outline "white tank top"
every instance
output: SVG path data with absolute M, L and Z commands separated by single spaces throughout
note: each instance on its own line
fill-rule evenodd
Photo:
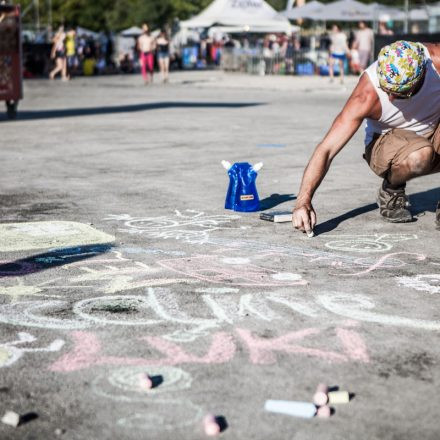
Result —
M 388 96 L 380 87 L 377 72 L 377 61 L 368 67 L 366 71 L 379 97 L 382 109 L 382 113 L 379 120 L 367 119 L 365 145 L 367 145 L 371 142 L 374 133 L 383 134 L 392 129 L 397 128 L 413 131 L 422 136 L 429 137 L 432 135 L 440 120 L 440 76 L 435 67 L 431 59 L 427 48 L 423 46 L 428 59 L 426 75 L 424 83 L 420 90 L 413 96 L 408 99 L 396 99 L 391 103 Z

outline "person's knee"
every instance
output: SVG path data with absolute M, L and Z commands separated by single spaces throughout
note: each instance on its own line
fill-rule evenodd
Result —
M 432 166 L 434 156 L 434 152 L 433 148 L 429 147 L 424 147 L 410 154 L 405 161 L 407 166 L 412 174 L 417 175 L 421 175 L 425 173 L 429 172 Z

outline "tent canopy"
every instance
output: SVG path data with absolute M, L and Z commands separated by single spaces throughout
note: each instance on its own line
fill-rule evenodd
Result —
M 357 21 L 364 20 L 369 21 L 373 20 L 373 15 L 374 11 L 366 5 L 355 0 L 340 0 L 330 3 L 317 10 L 313 15 L 313 19 L 327 21 L 327 20 L 342 21 Z
M 180 24 L 182 28 L 207 28 L 214 25 L 229 26 L 238 26 L 249 32 L 255 31 L 259 28 L 263 27 L 272 32 L 292 32 L 292 27 L 287 18 L 278 13 L 268 4 L 263 0 L 214 0 L 206 9 L 196 16 L 189 20 L 183 21 Z
M 311 2 L 304 4 L 306 5 L 296 7 L 289 10 L 283 11 L 285 12 L 281 13 L 289 19 L 294 19 L 313 18 L 315 13 L 323 8 L 324 4 L 316 0 L 312 0 Z
M 124 37 L 135 37 L 140 35 L 143 33 L 142 29 L 136 26 L 133 26 L 120 32 L 120 35 Z

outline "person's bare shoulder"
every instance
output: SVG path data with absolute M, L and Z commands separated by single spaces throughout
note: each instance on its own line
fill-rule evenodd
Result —
M 423 43 L 427 48 L 434 65 L 436 67 L 437 71 L 440 71 L 440 43 Z
M 346 104 L 347 109 L 359 118 L 366 118 L 379 119 L 381 114 L 381 106 L 379 97 L 367 73 L 364 72 Z

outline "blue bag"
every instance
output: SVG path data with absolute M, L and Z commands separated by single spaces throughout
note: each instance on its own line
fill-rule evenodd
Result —
M 225 209 L 229 209 L 242 212 L 252 212 L 260 210 L 260 202 L 256 187 L 256 182 L 257 172 L 262 168 L 263 164 L 259 163 L 254 166 L 246 162 L 236 163 L 233 165 L 226 161 L 222 161 L 223 166 L 227 169 L 230 180 L 225 203 Z

